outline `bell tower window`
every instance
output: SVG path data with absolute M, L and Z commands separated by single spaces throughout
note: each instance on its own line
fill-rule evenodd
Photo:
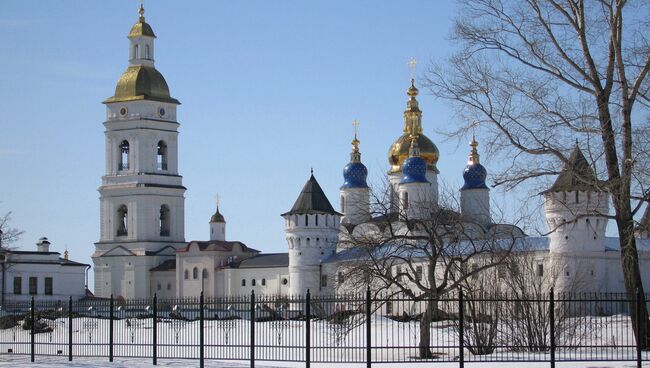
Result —
M 167 162 L 168 160 L 168 149 L 166 143 L 163 141 L 159 141 L 157 147 L 157 169 L 160 170 L 167 170 L 168 166 Z
M 150 47 L 149 45 L 145 45 L 145 59 L 150 59 Z
M 169 209 L 166 205 L 162 205 L 160 208 L 159 222 L 160 228 L 160 236 L 170 236 L 169 215 L 170 210 Z
M 130 146 L 128 141 L 125 140 L 120 143 L 120 159 L 118 167 L 119 170 L 128 170 L 129 168 L 129 158 Z
M 137 43 L 135 46 L 134 44 L 133 53 L 133 57 L 134 59 L 138 59 L 139 57 L 139 46 Z
M 402 195 L 402 204 L 404 210 L 408 209 L 409 203 L 408 192 L 404 192 Z
M 346 212 L 345 207 L 345 198 L 346 197 L 342 196 L 340 198 L 340 207 L 342 212 L 344 213 Z
M 117 233 L 116 231 L 117 236 L 124 236 L 128 235 L 128 225 L 127 227 L 128 219 L 128 210 L 126 205 L 122 205 L 118 208 L 117 215 Z

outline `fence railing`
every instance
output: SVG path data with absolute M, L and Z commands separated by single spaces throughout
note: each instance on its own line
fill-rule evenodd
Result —
M 0 354 L 30 355 L 32 361 L 39 355 L 78 357 L 104 357 L 111 361 L 116 357 L 151 358 L 154 365 L 161 359 L 198 359 L 202 367 L 206 359 L 233 360 L 266 361 L 301 361 L 308 367 L 313 362 L 365 363 L 369 368 L 372 363 L 437 361 L 456 362 L 463 368 L 465 362 L 496 361 L 500 362 L 525 361 L 548 362 L 552 368 L 557 361 L 636 361 L 638 366 L 650 356 L 637 345 L 628 311 L 627 294 L 548 294 L 532 296 L 513 295 L 449 294 L 437 299 L 399 295 L 372 295 L 369 290 L 365 293 L 333 296 L 309 295 L 286 297 L 255 295 L 222 298 L 140 299 L 97 299 L 8 303 L 0 308 Z M 637 309 L 641 298 L 636 297 Z

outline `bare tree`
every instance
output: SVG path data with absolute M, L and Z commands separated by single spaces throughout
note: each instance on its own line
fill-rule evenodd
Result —
M 458 288 L 465 280 L 504 262 L 516 241 L 524 235 L 519 228 L 513 225 L 481 224 L 464 220 L 461 214 L 446 202 L 435 205 L 424 203 L 410 203 L 409 207 L 420 206 L 420 210 L 412 212 L 400 210 L 396 213 L 391 209 L 390 196 L 387 191 L 372 191 L 383 195 L 372 195 L 370 221 L 353 227 L 349 226 L 338 245 L 348 249 L 355 257 L 339 265 L 344 274 L 345 282 L 338 287 L 346 288 L 350 285 L 370 285 L 372 291 L 384 300 L 393 296 L 405 296 L 414 302 L 422 305 L 420 319 L 419 358 L 432 358 L 430 325 L 432 321 L 440 317 L 439 301 L 443 295 Z M 416 218 L 408 215 L 415 212 L 428 214 Z M 446 196 L 447 202 L 453 203 L 453 198 Z
M 18 240 L 23 233 L 23 231 L 17 229 L 10 226 L 11 218 L 11 212 L 8 212 L 1 216 L 0 217 L 0 251 L 7 250 L 11 249 L 11 245 Z
M 573 139 L 580 141 L 597 173 L 606 180 L 586 184 L 606 189 L 612 196 L 613 214 L 602 214 L 615 220 L 620 240 L 621 256 L 625 287 L 630 301 L 638 294 L 644 296 L 634 232 L 634 217 L 649 197 L 647 164 L 648 158 L 647 120 L 639 116 L 647 113 L 650 100 L 648 74 L 650 67 L 650 45 L 647 38 L 650 30 L 648 1 L 601 0 L 460 0 L 461 9 L 453 29 L 452 38 L 461 46 L 445 65 L 433 65 L 427 73 L 428 85 L 434 96 L 454 102 L 459 116 L 471 122 L 448 134 L 459 137 L 467 133 L 467 129 L 480 125 L 493 155 L 500 157 L 507 163 L 495 177 L 495 184 L 510 188 L 528 180 L 556 174 L 567 161 Z M 637 303 L 630 303 L 631 319 L 643 348 L 650 346 L 650 325 L 646 303 L 642 302 L 637 312 Z M 638 312 L 644 324 L 636 326 Z

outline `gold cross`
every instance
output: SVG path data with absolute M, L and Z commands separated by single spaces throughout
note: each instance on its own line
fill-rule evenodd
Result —
M 360 124 L 360 122 L 356 119 L 354 120 L 353 120 L 352 124 L 354 128 L 354 132 L 355 138 L 355 140 L 358 134 L 358 127 Z
M 414 70 L 417 63 L 417 60 L 413 57 L 409 60 L 408 64 L 410 69 L 410 77 L 413 81 L 414 77 Z

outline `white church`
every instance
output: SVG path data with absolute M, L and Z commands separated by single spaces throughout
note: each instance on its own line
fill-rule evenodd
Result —
M 114 95 L 106 100 L 105 143 L 106 171 L 99 188 L 101 233 L 92 256 L 95 275 L 95 296 L 102 297 L 142 298 L 157 295 L 162 298 L 196 296 L 202 291 L 209 297 L 255 294 L 280 295 L 298 295 L 310 291 L 317 294 L 335 293 L 343 280 L 346 263 L 355 261 L 354 251 L 342 241 L 357 233 L 382 231 L 370 210 L 371 190 L 366 181 L 368 172 L 362 161 L 358 141 L 355 135 L 350 161 L 343 170 L 344 182 L 339 192 L 340 205 L 337 212 L 313 175 L 308 180 L 289 211 L 283 214 L 288 253 L 263 254 L 242 242 L 226 240 L 226 222 L 218 207 L 210 220 L 210 240 L 186 242 L 184 235 L 184 188 L 178 165 L 178 132 L 177 109 L 181 102 L 171 96 L 167 83 L 154 64 L 154 41 L 156 37 L 151 26 L 145 22 L 144 10 L 141 6 L 139 19 L 129 33 L 129 65 L 117 83 Z M 529 237 L 521 233 L 521 242 L 531 245 L 541 265 L 561 265 L 562 277 L 570 278 L 581 272 L 590 276 L 590 291 L 616 292 L 624 290 L 617 238 L 606 237 L 607 219 L 600 215 L 609 211 L 609 194 L 588 182 L 597 182 L 594 172 L 576 144 L 568 164 L 551 187 L 543 193 L 547 223 L 553 231 L 546 237 Z M 408 98 L 402 133 L 389 149 L 390 207 L 397 225 L 401 220 L 399 213 L 415 219 L 431 216 L 425 209 L 438 206 L 438 148 L 423 132 L 422 117 L 417 100 L 418 90 L 413 79 L 407 91 Z M 492 224 L 489 191 L 485 183 L 487 172 L 478 157 L 477 142 L 473 139 L 468 163 L 463 172 L 464 184 L 460 191 L 460 218 L 490 228 L 509 225 Z M 646 235 L 638 239 L 639 256 L 643 265 L 650 261 L 650 244 Z M 650 283 L 650 269 L 642 267 L 643 280 Z

